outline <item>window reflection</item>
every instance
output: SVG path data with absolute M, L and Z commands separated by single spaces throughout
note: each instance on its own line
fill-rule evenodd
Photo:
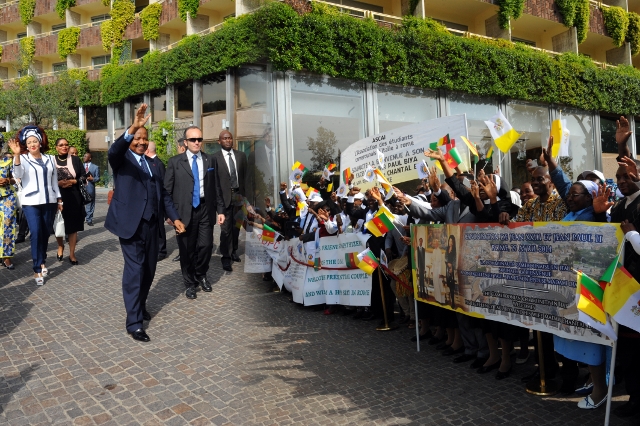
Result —
M 312 182 L 318 180 L 326 162 L 338 163 L 341 151 L 364 137 L 363 102 L 363 88 L 361 83 L 335 79 L 327 77 L 302 75 L 291 75 L 290 80 L 294 154 L 296 160 L 304 164 L 309 171 L 304 179 Z
M 549 109 L 547 106 L 528 104 L 513 101 L 508 103 L 506 116 L 513 128 L 522 135 L 520 140 L 511 148 L 511 162 L 512 186 L 519 187 L 525 182 L 529 180 L 529 176 L 526 167 L 526 159 L 538 159 L 542 151 L 542 146 L 546 146 L 547 140 L 550 132 Z
M 124 101 L 114 105 L 114 111 L 115 129 L 121 129 L 125 127 L 124 106 Z
M 381 133 L 401 127 L 410 124 L 420 122 L 438 117 L 438 106 L 436 93 L 412 87 L 403 87 L 379 85 L 377 89 L 378 117 L 378 132 Z
M 151 107 L 152 121 L 155 122 L 162 121 L 166 120 L 167 115 L 166 112 L 166 90 L 159 90 L 151 93 Z
M 585 111 L 570 109 L 562 109 L 562 119 L 566 121 L 567 127 L 570 132 L 570 136 L 569 157 L 560 157 L 559 163 L 570 180 L 574 181 L 580 173 L 586 170 L 593 170 L 595 167 L 594 143 L 593 114 Z M 615 122 L 614 124 L 614 134 L 615 132 Z
M 190 81 L 182 83 L 175 85 L 175 93 L 177 109 L 176 113 L 178 118 L 184 118 L 193 117 L 193 83 Z

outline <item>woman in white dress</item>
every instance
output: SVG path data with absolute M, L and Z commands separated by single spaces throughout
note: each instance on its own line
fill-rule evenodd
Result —
M 439 247 L 439 239 L 433 239 L 433 251 L 431 256 L 432 264 L 431 268 L 434 290 L 434 297 L 437 302 L 442 304 L 446 304 L 445 293 L 444 295 L 445 289 L 443 284 L 444 260 L 444 255 L 442 251 Z

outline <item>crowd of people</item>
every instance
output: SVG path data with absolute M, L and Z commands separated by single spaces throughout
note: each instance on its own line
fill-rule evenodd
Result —
M 305 201 L 307 208 L 300 212 L 301 188 L 281 183 L 280 202 L 274 209 L 269 198 L 265 199 L 266 209 L 249 212 L 249 223 L 254 226 L 274 228 L 285 239 L 298 238 L 303 241 L 313 240 L 318 229 L 320 237 L 352 232 L 370 233 L 363 224 L 372 219 L 382 205 L 395 214 L 395 226 L 382 237 L 371 236 L 366 243 L 373 253 L 384 251 L 388 260 L 405 258 L 403 265 L 410 264 L 410 225 L 422 223 L 487 223 L 579 221 L 619 223 L 628 240 L 625 246 L 624 264 L 636 280 L 640 280 L 640 245 L 631 245 L 640 224 L 640 178 L 640 162 L 632 159 L 626 143 L 631 134 L 627 120 L 622 116 L 618 122 L 616 141 L 620 150 L 614 185 L 608 185 L 603 174 L 596 170 L 583 170 L 573 183 L 551 155 L 552 136 L 539 159 L 527 161 L 529 179 L 518 188 L 507 189 L 497 170 L 493 174 L 461 172 L 450 168 L 439 150 L 427 150 L 424 155 L 440 163 L 445 179 L 441 183 L 436 168 L 416 189 L 414 194 L 408 194 L 395 187 L 393 197 L 386 197 L 382 189 L 372 188 L 363 193 L 355 186 L 340 198 L 335 192 L 326 191 L 327 180 L 319 179 L 320 191 L 312 193 Z M 419 333 L 411 340 L 424 340 L 445 356 L 452 356 L 455 364 L 468 365 L 480 375 L 495 371 L 495 380 L 503 380 L 510 376 L 515 364 L 525 364 L 533 352 L 537 364 L 542 353 L 545 379 L 562 378 L 561 392 L 585 396 L 577 405 L 582 409 L 596 409 L 607 402 L 608 361 L 611 356 L 611 347 L 563 338 L 543 332 L 540 349 L 536 338 L 530 341 L 530 330 L 509 324 L 475 318 L 430 304 L 418 303 L 418 311 L 414 312 L 414 292 L 383 274 L 381 287 L 378 273 L 372 275 L 371 308 L 325 306 L 324 314 L 342 313 L 355 319 L 383 321 L 386 306 L 387 321 L 414 328 L 415 315 L 419 320 Z M 634 359 L 640 351 L 640 333 L 620 325 L 618 359 L 621 373 L 616 378 L 624 380 L 630 401 L 613 411 L 622 418 L 640 414 L 640 366 Z M 448 282 L 449 276 L 456 267 L 455 240 L 449 238 L 442 263 L 443 271 L 436 274 Z M 540 382 L 540 369 L 522 378 L 526 382 Z M 589 369 L 586 383 L 579 382 L 580 365 Z M 400 318 L 393 317 L 396 300 L 399 306 Z M 529 351 L 530 343 L 534 346 L 534 352 Z M 450 304 L 456 303 L 452 295 Z M 440 280 L 434 279 L 434 287 Z
M 439 163 L 445 178 L 442 183 L 435 168 L 410 195 L 394 186 L 391 195 L 376 187 L 363 192 L 352 184 L 341 197 L 331 190 L 331 180 L 320 179 L 318 189 L 306 196 L 300 187 L 281 183 L 278 206 L 268 197 L 247 210 L 244 224 L 273 228 L 285 239 L 309 240 L 344 233 L 370 233 L 365 226 L 383 206 L 394 214 L 395 226 L 383 236 L 370 235 L 366 243 L 373 253 L 384 253 L 392 265 L 400 265 L 397 271 L 410 285 L 390 279 L 386 274 L 372 274 L 371 307 L 324 306 L 324 314 L 350 315 L 355 319 L 414 328 L 417 321 L 419 330 L 411 340 L 423 340 L 459 365 L 468 365 L 481 375 L 495 371 L 495 380 L 507 379 L 516 364 L 525 364 L 531 353 L 542 356 L 546 379 L 562 378 L 562 392 L 584 395 L 578 406 L 583 409 L 595 409 L 607 401 L 607 367 L 608 347 L 562 338 L 542 332 L 541 349 L 534 338 L 534 352 L 530 352 L 530 330 L 503 323 L 478 319 L 433 304 L 419 303 L 414 311 L 414 293 L 410 267 L 411 224 L 427 223 L 488 223 L 578 221 L 619 223 L 627 238 L 623 263 L 636 280 L 640 280 L 640 245 L 636 241 L 640 224 L 640 161 L 633 160 L 626 144 L 631 134 L 628 121 L 621 116 L 615 136 L 619 151 L 616 187 L 607 186 L 604 175 L 596 170 L 584 170 L 573 183 L 551 155 L 552 137 L 537 162 L 526 162 L 530 178 L 520 188 L 506 189 L 498 170 L 486 175 L 482 168 L 476 175 L 450 168 L 440 151 L 427 150 L 424 155 Z M 196 299 L 198 290 L 213 291 L 207 277 L 213 245 L 213 228 L 217 223 L 221 227 L 220 246 L 222 269 L 232 273 L 234 262 L 239 262 L 237 217 L 250 181 L 250 163 L 243 152 L 233 149 L 233 135 L 224 129 L 219 136 L 221 150 L 211 156 L 202 151 L 203 133 L 195 125 L 184 130 L 182 150 L 165 165 L 155 155 L 155 149 L 148 139 L 146 107 L 144 103 L 136 112 L 132 125 L 110 146 L 109 161 L 114 173 L 114 189 L 104 227 L 119 238 L 124 260 L 122 284 L 127 331 L 136 341 L 149 342 L 143 322 L 152 319 L 145 304 L 162 251 L 165 221 L 175 227 L 186 298 Z M 82 161 L 70 153 L 72 147 L 65 138 L 55 141 L 56 155 L 50 155 L 47 135 L 39 126 L 24 126 L 0 152 L 0 208 L 4 217 L 2 253 L 3 265 L 11 269 L 19 223 L 18 208 L 29 227 L 35 284 L 43 285 L 47 270 L 47 246 L 58 211 L 64 219 L 66 238 L 58 235 L 57 261 L 64 259 L 65 241 L 69 243 L 69 262 L 79 264 L 75 254 L 78 232 L 93 224 L 95 186 L 100 175 L 88 152 Z M 630 401 L 614 410 L 621 418 L 640 414 L 640 366 L 633 356 L 640 352 L 640 334 L 622 325 L 619 332 L 619 362 Z M 437 275 L 449 282 L 456 267 L 456 240 L 449 237 L 441 263 L 444 267 Z M 587 383 L 578 383 L 580 364 L 589 368 Z M 540 381 L 540 368 L 525 377 L 525 381 Z M 444 303 L 447 297 L 445 290 L 436 291 L 436 301 Z M 420 282 L 417 291 L 420 296 L 426 283 Z M 396 301 L 401 315 L 396 319 Z M 448 303 L 456 303 L 452 294 Z

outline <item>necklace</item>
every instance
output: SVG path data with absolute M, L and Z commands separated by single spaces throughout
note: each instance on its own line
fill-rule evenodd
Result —
M 62 159 L 59 155 L 57 156 L 56 156 L 59 161 L 62 162 L 66 162 L 68 158 L 69 157 Z

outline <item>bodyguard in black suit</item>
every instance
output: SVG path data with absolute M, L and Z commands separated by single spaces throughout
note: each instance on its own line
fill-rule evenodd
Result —
M 137 111 L 132 126 L 112 144 L 108 152 L 108 159 L 113 171 L 115 189 L 105 222 L 105 228 L 119 237 L 124 260 L 122 285 L 124 302 L 127 314 L 126 328 L 135 340 L 146 342 L 150 340 L 143 328 L 143 319 L 151 319 L 146 309 L 146 301 L 155 273 L 157 262 L 159 227 L 162 226 L 166 214 L 174 223 L 177 234 L 185 231 L 184 227 L 170 197 L 150 167 L 150 160 L 144 154 L 148 146 L 148 131 L 143 127 L 150 116 L 145 116 L 147 105 L 143 103 Z
M 150 141 L 147 150 L 145 154 L 147 157 L 151 168 L 152 174 L 158 176 L 158 182 L 164 182 L 164 179 L 166 171 L 164 163 L 157 156 L 155 143 Z M 167 256 L 166 237 L 166 231 L 163 223 L 159 228 L 159 238 L 158 261 L 164 260 Z
M 184 283 L 186 287 L 186 297 L 195 300 L 197 288 L 199 284 L 205 292 L 211 292 L 212 288 L 206 277 L 212 252 L 213 242 L 213 227 L 216 222 L 216 214 L 217 200 L 213 159 L 201 150 L 203 138 L 202 132 L 196 125 L 185 129 L 184 140 L 187 148 L 187 152 L 174 156 L 169 160 L 165 180 L 165 188 L 172 197 L 181 218 L 186 228 L 186 233 L 177 236 L 180 256 L 180 262 Z
M 237 195 L 244 196 L 248 180 L 247 176 L 248 170 L 246 155 L 242 152 L 233 149 L 233 137 L 229 131 L 223 130 L 218 137 L 222 149 L 213 155 L 216 180 L 216 187 L 218 195 L 218 222 L 221 226 L 220 247 L 223 269 L 232 272 L 231 261 L 239 262 L 240 258 L 237 254 L 239 230 L 234 225 L 234 199 Z

